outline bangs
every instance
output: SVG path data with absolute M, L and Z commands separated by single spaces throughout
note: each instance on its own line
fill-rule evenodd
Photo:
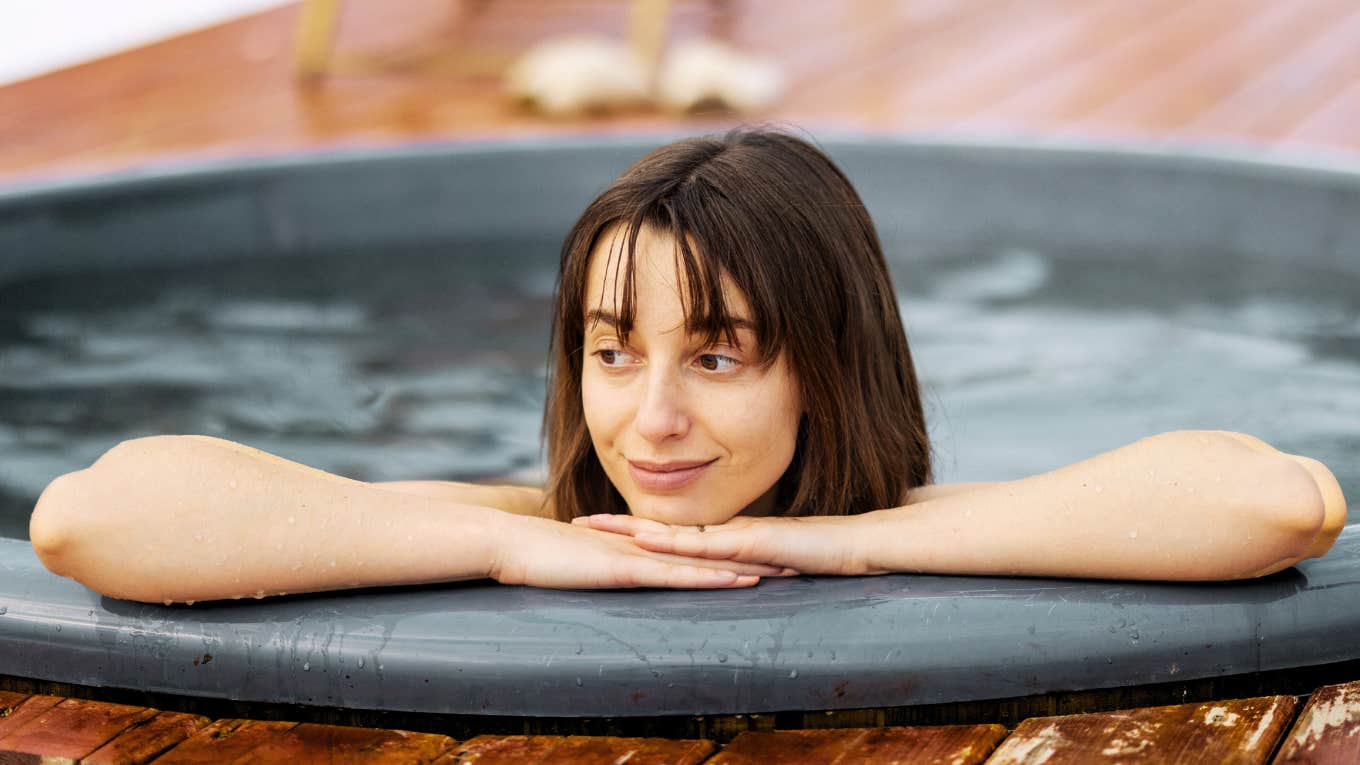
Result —
M 644 210 L 627 221 L 616 221 L 601 228 L 596 244 L 609 236 L 611 240 L 604 255 L 606 272 L 613 285 L 612 304 L 618 307 L 616 331 L 626 344 L 633 328 L 637 309 L 636 282 L 636 254 L 638 234 L 644 228 L 669 235 L 675 243 L 674 259 L 676 282 L 682 286 L 681 302 L 686 333 L 702 338 L 704 346 L 722 341 L 740 347 L 738 331 L 746 328 L 754 334 L 757 347 L 753 350 L 760 365 L 771 364 L 783 349 L 782 333 L 775 331 L 781 317 L 772 314 L 758 283 L 749 277 L 751 269 L 741 267 L 740 262 L 752 255 L 733 243 L 717 241 L 713 231 L 689 226 L 673 205 L 667 205 L 664 210 Z M 723 276 L 728 279 L 729 291 L 733 287 L 740 291 L 752 314 L 745 316 L 736 313 L 723 289 Z M 596 306 L 586 306 L 587 332 L 609 312 L 603 291 Z

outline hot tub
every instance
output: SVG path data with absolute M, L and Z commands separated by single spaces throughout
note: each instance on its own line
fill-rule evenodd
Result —
M 468 583 L 164 607 L 107 599 L 44 570 L 25 539 L 28 513 L 43 485 L 125 439 L 156 433 L 215 434 L 362 480 L 536 478 L 542 473 L 537 441 L 550 293 L 560 238 L 591 197 L 658 138 L 431 146 L 202 165 L 14 188 L 0 195 L 0 687 L 151 695 L 162 708 L 208 702 L 303 706 L 330 720 L 338 709 L 499 723 L 503 729 L 571 729 L 573 719 L 616 718 L 655 732 L 655 721 L 835 714 L 849 721 L 985 720 L 1102 704 L 1177 700 L 1235 688 L 1283 693 L 1360 676 L 1360 524 L 1347 526 L 1330 554 L 1258 581 L 1202 585 L 907 575 L 772 580 L 740 592 L 576 592 Z M 1004 480 L 1040 472 L 1166 429 L 1226 427 L 1326 461 L 1354 499 L 1360 472 L 1360 167 L 1115 147 L 1008 145 L 845 137 L 824 143 L 869 204 L 888 252 L 926 396 L 939 480 Z

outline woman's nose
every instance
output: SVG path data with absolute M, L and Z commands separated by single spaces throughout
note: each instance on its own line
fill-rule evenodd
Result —
M 635 417 L 635 426 L 639 434 L 648 441 L 659 443 L 668 439 L 682 437 L 688 432 L 689 419 L 684 406 L 682 385 L 677 374 L 669 370 L 653 367 L 643 378 L 643 388 Z

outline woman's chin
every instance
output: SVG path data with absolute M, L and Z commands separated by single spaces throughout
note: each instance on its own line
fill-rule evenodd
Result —
M 742 510 L 740 506 L 726 507 L 714 502 L 695 497 L 675 496 L 645 496 L 626 497 L 631 514 L 636 517 L 668 524 L 689 526 L 700 525 L 716 525 L 724 523 L 737 515 Z

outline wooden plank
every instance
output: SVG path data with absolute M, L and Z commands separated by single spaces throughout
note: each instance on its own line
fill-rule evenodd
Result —
M 0 690 L 0 720 L 8 716 L 14 709 L 31 696 L 31 694 Z
M 747 732 L 738 736 L 716 756 L 706 762 L 712 765 L 743 765 L 776 762 L 797 762 L 801 765 L 838 765 L 909 762 L 915 765 L 974 765 L 983 762 L 1005 735 L 1005 728 L 1000 725 L 959 725 L 955 726 L 920 726 Z
M 697 765 L 717 748 L 713 742 L 705 740 L 679 740 L 656 738 L 598 736 L 569 736 L 483 735 L 470 740 L 443 761 L 451 765 L 516 765 L 538 763 L 601 763 L 626 762 L 630 765 Z
M 1060 765 L 1109 762 L 1132 763 L 1193 763 L 1245 765 L 1267 762 L 1276 742 L 1289 723 L 1298 702 L 1293 696 L 1275 696 L 1157 707 L 1103 713 L 1033 718 L 1023 721 L 988 761 L 988 765 L 1018 765 L 1041 762 L 1045 765 Z
M 647 738 L 603 736 L 569 736 L 551 752 L 546 760 L 564 765 L 583 765 L 587 763 L 618 763 L 625 762 L 629 765 L 697 765 L 716 749 L 714 742 L 703 740 L 675 740 L 660 738 Z
M 49 709 L 62 701 L 62 697 L 47 695 L 34 695 L 26 698 L 13 707 L 6 708 L 0 707 L 0 741 L 9 734 L 24 726 Z
M 214 722 L 188 738 L 154 761 L 158 765 L 212 765 L 233 760 L 247 755 L 273 737 L 286 732 L 296 726 L 296 722 L 235 719 L 222 719 Z
M 263 743 L 249 752 L 249 759 L 270 762 L 290 762 L 305 763 L 337 758 L 349 763 L 429 763 L 456 746 L 457 741 L 445 735 L 361 727 L 302 723 L 266 738 Z
M 1270 0 L 1150 0 L 1146 2 L 1035 0 L 1005 3 L 976 0 L 846 3 L 777 3 L 770 0 L 734 0 L 724 6 L 732 42 L 777 61 L 789 77 L 788 96 L 765 117 L 810 126 L 867 126 L 885 130 L 1007 127 L 1046 131 L 1251 138 L 1288 144 L 1300 123 L 1355 85 L 1360 29 L 1332 15 L 1356 6 L 1351 0 L 1281 3 Z M 142 165 L 168 155 L 216 156 L 300 150 L 342 142 L 393 143 L 414 138 L 458 139 L 630 130 L 712 130 L 728 123 L 643 112 L 547 122 L 509 107 L 495 77 L 412 72 L 328 79 L 322 88 L 301 87 L 290 53 L 301 8 L 290 5 L 0 88 L 0 172 L 13 178 Z M 339 31 L 340 51 L 468 57 L 469 45 L 508 56 L 549 35 L 591 33 L 624 36 L 627 4 L 574 0 L 549 3 L 508 0 L 479 4 L 474 12 L 447 0 L 404 0 L 400 15 L 380 3 L 346 3 Z M 715 13 L 706 3 L 676 3 L 674 40 L 694 36 Z M 1360 142 L 1348 119 L 1317 133 L 1329 145 L 1355 152 Z M 1326 25 L 1325 38 L 1309 30 Z
M 522 763 L 528 765 L 540 761 L 565 740 L 565 736 L 533 735 L 510 735 L 506 736 L 482 735 L 471 739 L 449 757 L 447 761 L 461 765 L 518 765 Z
M 94 752 L 82 759 L 82 765 L 132 765 L 147 762 L 191 736 L 210 722 L 209 718 L 199 715 L 176 712 L 162 711 L 153 717 L 135 724 Z
M 0 738 L 0 762 L 13 763 L 23 762 L 74 763 L 95 751 L 133 725 L 156 716 L 157 709 L 82 699 L 66 698 Z
M 716 756 L 706 762 L 710 765 L 755 765 L 759 763 L 799 763 L 803 765 L 832 765 L 864 739 L 868 729 L 854 729 L 795 730 L 783 731 L 748 731 L 737 736 Z
M 1322 687 L 1312 694 L 1293 728 L 1287 736 L 1275 760 L 1275 765 L 1308 765 L 1328 763 L 1360 763 L 1360 680 L 1350 683 Z
M 863 737 L 837 761 L 837 765 L 848 765 L 852 763 L 911 763 L 915 765 L 976 765 L 983 762 L 1005 736 L 1007 731 L 1001 724 L 983 725 L 920 726 L 868 729 Z

